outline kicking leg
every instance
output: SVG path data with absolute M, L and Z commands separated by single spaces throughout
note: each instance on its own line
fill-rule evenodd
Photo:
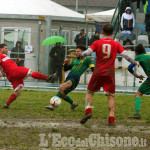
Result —
M 18 96 L 19 96 L 21 92 L 23 87 L 22 86 L 18 88 L 14 93 L 15 94 L 10 95 L 10 96 L 3 108 L 9 108 L 10 104 L 14 101 L 15 101 Z
M 73 81 L 69 80 L 68 81 L 62 84 L 59 88 L 59 90 L 56 96 L 59 96 L 57 97 L 61 98 L 67 102 L 71 104 L 71 110 L 75 110 L 73 109 L 78 106 L 78 104 L 74 102 L 73 101 L 68 95 L 65 94 L 69 93 L 67 89 L 68 89 L 72 86 L 72 82 Z M 48 105 L 50 106 L 46 106 L 47 109 L 53 110 L 54 108 L 54 106 Z
M 51 75 L 46 76 L 46 75 L 41 74 L 37 72 L 33 72 L 32 69 L 29 75 L 34 78 L 36 79 L 40 79 L 45 80 L 48 82 L 52 81 L 55 77 L 57 75 L 55 73 Z

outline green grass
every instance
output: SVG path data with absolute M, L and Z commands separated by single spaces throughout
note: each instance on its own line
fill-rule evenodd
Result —
M 140 131 L 150 130 L 149 126 L 150 124 L 150 97 L 145 97 L 143 96 L 142 100 L 141 109 L 141 113 L 142 117 L 140 121 L 129 120 L 126 118 L 130 115 L 134 114 L 134 96 L 122 95 L 116 95 L 115 97 L 116 111 L 115 115 L 116 123 L 121 125 L 125 125 L 129 130 L 129 132 L 125 132 L 118 130 L 113 129 L 107 131 L 107 127 L 105 127 L 105 123 L 107 122 L 108 118 L 108 104 L 107 97 L 101 94 L 95 94 L 93 98 L 93 116 L 88 123 L 80 128 L 76 127 L 68 128 L 67 129 L 55 127 L 48 127 L 48 124 L 46 124 L 42 127 L 26 127 L 22 128 L 14 127 L 13 124 L 12 122 L 11 124 L 13 127 L 8 127 L 0 126 L 0 148 L 15 149 L 38 149 L 39 141 L 39 133 L 60 133 L 64 136 L 71 136 L 84 138 L 89 136 L 90 133 L 101 133 L 103 136 L 107 133 L 114 136 L 125 136 L 129 135 L 133 136 L 135 135 L 139 137 L 143 137 L 147 138 L 150 143 L 150 134 L 138 133 L 134 133 L 130 132 L 130 129 L 135 127 Z M 85 108 L 84 104 L 85 102 L 85 93 L 70 93 L 69 96 L 80 105 L 73 111 L 75 112 L 70 112 L 70 105 L 63 100 L 60 107 L 55 109 L 54 111 L 50 111 L 44 108 L 47 105 L 49 105 L 50 98 L 57 94 L 54 92 L 48 92 L 32 91 L 28 91 L 24 90 L 17 100 L 13 102 L 8 110 L 2 108 L 5 103 L 13 91 L 11 90 L 0 90 L 0 97 L 1 101 L 0 106 L 0 120 L 3 120 L 5 124 L 9 124 L 11 120 L 14 121 L 14 125 L 17 122 L 22 121 L 22 123 L 26 123 L 27 121 L 31 121 L 35 122 L 35 121 L 60 122 L 58 123 L 64 122 L 68 123 L 72 122 L 78 124 L 81 118 L 83 117 Z M 146 126 L 146 129 L 139 129 L 137 128 L 141 126 Z M 92 128 L 94 124 L 97 128 Z
M 0 116 L 5 119 L 8 118 L 17 118 L 24 119 L 22 118 L 31 119 L 43 119 L 52 118 L 59 119 L 79 119 L 83 116 L 85 108 L 84 104 L 85 102 L 85 93 L 70 93 L 69 96 L 80 105 L 77 107 L 75 112 L 70 112 L 70 104 L 62 100 L 62 103 L 60 107 L 55 109 L 55 111 L 50 111 L 45 109 L 45 105 L 49 105 L 50 98 L 55 95 L 56 95 L 56 92 L 51 92 L 29 91 L 23 91 L 16 101 L 15 101 L 11 104 L 10 109 L 6 110 L 2 109 L 3 106 L 9 97 L 10 94 L 12 94 L 12 90 L 0 90 L 1 96 Z M 126 119 L 128 115 L 130 115 L 134 114 L 134 96 L 122 95 L 116 95 L 115 97 L 116 111 L 116 119 L 121 120 L 122 120 Z M 93 98 L 93 119 L 107 119 L 108 117 L 108 104 L 107 97 L 102 94 L 95 94 Z M 144 97 L 143 95 L 141 107 L 142 120 L 145 120 L 150 121 L 149 113 L 150 103 L 150 97 Z

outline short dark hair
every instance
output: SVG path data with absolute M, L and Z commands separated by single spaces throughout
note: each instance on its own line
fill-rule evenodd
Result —
M 17 41 L 16 44 L 22 44 L 21 41 Z
M 81 44 L 77 45 L 76 48 L 77 50 L 78 48 L 82 50 L 83 51 L 85 51 L 87 49 L 85 45 Z
M 96 30 L 95 33 L 95 34 L 100 32 Z
M 0 44 L 0 48 L 4 48 L 6 45 L 7 47 L 7 45 L 3 43 L 4 44 Z
M 108 35 L 112 35 L 113 33 L 114 28 L 113 27 L 111 24 L 106 24 L 105 26 L 104 24 L 103 30 L 103 34 Z
M 144 46 L 141 44 L 140 44 L 136 46 L 135 49 L 135 53 L 138 55 L 145 53 L 146 53 Z

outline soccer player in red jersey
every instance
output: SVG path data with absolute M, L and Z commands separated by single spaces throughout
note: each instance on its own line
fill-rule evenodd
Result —
M 3 108 L 9 108 L 9 106 L 12 102 L 16 100 L 16 99 L 20 94 L 24 85 L 24 78 L 30 76 L 36 79 L 41 79 L 45 80 L 49 82 L 55 77 L 55 74 L 54 74 L 47 76 L 41 74 L 37 72 L 35 72 L 30 69 L 23 67 L 21 67 L 17 66 L 17 64 L 7 56 L 8 52 L 8 48 L 6 44 L 0 44 L 0 66 L 3 70 L 3 71 L 6 75 L 8 80 L 12 83 L 14 91 L 14 92 L 9 98 Z M 2 74 L 0 70 L 0 77 L 2 77 Z M 16 62 L 20 60 L 18 59 L 16 59 Z
M 114 100 L 115 88 L 115 69 L 114 64 L 115 66 L 115 60 L 118 52 L 121 56 L 122 56 L 127 60 L 132 63 L 139 66 L 139 63 L 134 61 L 134 60 L 127 55 L 127 53 L 120 44 L 112 39 L 111 40 L 111 36 L 113 33 L 113 26 L 109 24 L 108 24 L 103 27 L 103 33 L 104 37 L 101 39 L 94 42 L 86 51 L 82 53 L 82 56 L 86 56 L 91 54 L 92 52 L 96 52 L 96 56 L 97 58 L 95 68 L 89 83 L 88 86 L 86 96 L 86 104 L 87 104 L 85 112 L 85 116 L 81 119 L 80 123 L 82 124 L 86 123 L 86 121 L 92 117 L 92 112 L 91 108 L 93 99 L 92 99 L 94 92 L 99 91 L 102 86 L 106 95 L 108 99 L 109 111 L 109 125 L 115 125 L 114 122 L 115 104 Z

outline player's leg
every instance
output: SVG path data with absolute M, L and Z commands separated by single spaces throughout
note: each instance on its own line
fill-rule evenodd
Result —
M 71 104 L 71 110 L 75 110 L 73 109 L 79 105 L 73 101 L 67 94 L 72 91 L 69 89 L 71 88 L 73 84 L 71 80 L 69 80 L 67 81 L 60 86 L 57 94 L 55 95 L 58 96 L 60 98 L 61 98 L 67 102 Z M 54 110 L 54 106 L 50 105 L 46 106 L 47 109 Z
M 86 101 L 85 102 L 87 106 L 86 105 L 85 116 L 81 119 L 80 123 L 83 124 L 85 124 L 89 118 L 90 119 L 92 116 L 92 110 L 91 110 L 93 99 L 94 92 L 93 91 L 89 91 L 89 89 L 86 94 Z
M 92 116 L 92 110 L 91 110 L 93 99 L 94 92 L 99 91 L 101 86 L 101 81 L 100 77 L 93 74 L 88 85 L 86 96 L 86 100 L 85 103 L 87 104 L 84 117 L 81 119 L 80 123 L 83 124 L 87 122 L 87 120 L 91 118 Z
M 109 114 L 108 125 L 112 126 L 116 124 L 114 123 L 115 117 L 115 101 L 114 97 L 115 93 L 115 78 L 113 77 L 103 77 L 103 88 L 105 92 L 106 97 L 107 95 L 108 100 Z
M 142 92 L 138 91 L 137 91 L 135 95 L 135 114 L 132 116 L 130 116 L 127 118 L 140 119 L 140 110 L 141 102 L 141 98 L 143 94 Z
M 148 77 L 141 85 L 135 95 L 135 114 L 132 116 L 130 116 L 127 118 L 140 119 L 140 110 L 141 102 L 141 98 L 143 94 L 149 95 L 150 93 L 150 80 Z
M 3 108 L 9 108 L 10 104 L 14 101 L 16 100 L 16 99 L 21 93 L 23 86 L 21 86 L 11 95 L 10 96 Z
M 74 102 L 67 94 L 72 91 L 77 87 L 78 83 L 74 78 L 73 78 L 69 80 L 65 83 L 69 85 L 65 86 L 65 89 L 61 89 L 60 87 L 59 91 L 60 93 L 64 93 L 62 97 L 62 99 L 69 103 L 70 103 L 70 110 L 73 111 L 74 111 L 74 110 L 78 105 L 78 103 Z
M 55 73 L 51 75 L 46 76 L 46 75 L 41 74 L 37 72 L 35 72 L 31 70 L 29 74 L 32 78 L 36 79 L 40 79 L 45 80 L 48 82 L 52 81 L 55 77 L 56 75 L 56 73 Z
M 32 70 L 25 67 L 20 67 L 16 68 L 15 73 L 13 73 L 13 79 L 20 79 L 18 80 L 26 78 L 29 76 L 30 76 L 36 79 L 42 79 L 48 81 L 46 82 L 50 82 L 55 76 L 55 74 L 54 74 L 47 76 L 44 75 L 37 72 L 32 71 Z
M 109 94 L 107 96 L 108 100 L 109 112 L 109 125 L 114 125 L 114 121 L 115 109 L 115 100 L 113 95 Z

